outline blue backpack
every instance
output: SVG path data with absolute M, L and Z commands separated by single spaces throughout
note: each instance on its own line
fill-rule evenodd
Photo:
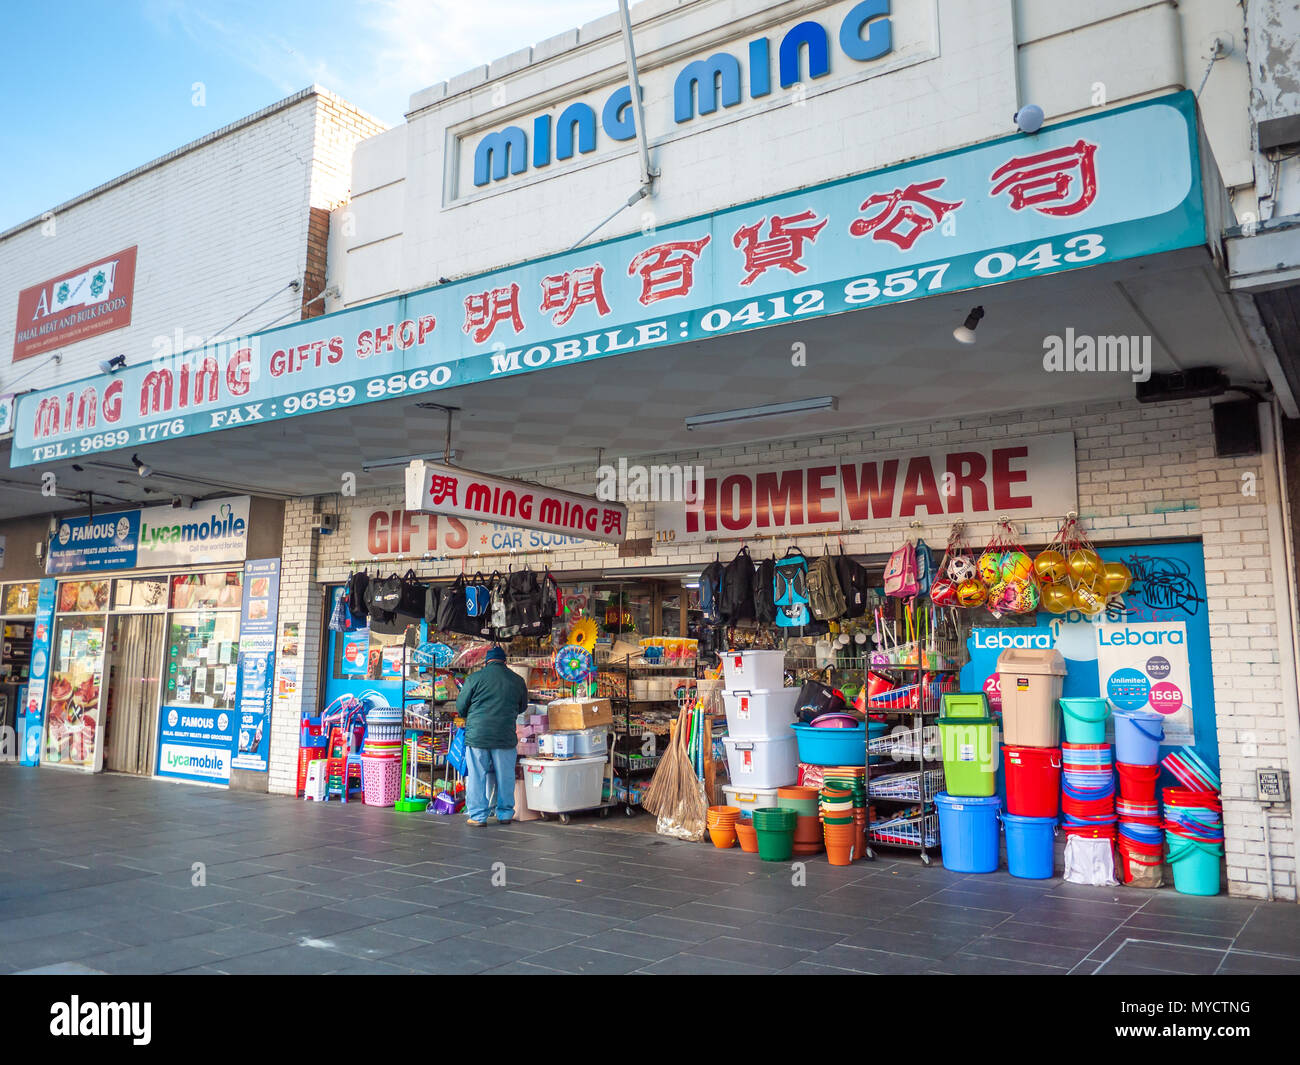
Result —
M 927 595 L 935 575 L 935 565 L 932 552 L 923 539 L 917 539 L 915 546 L 918 592 L 917 594 L 922 596 Z
M 774 578 L 773 599 L 776 609 L 776 623 L 778 627 L 801 628 L 809 624 L 811 620 L 808 591 L 808 570 L 806 558 L 796 548 L 790 548 L 784 556 L 776 561 Z

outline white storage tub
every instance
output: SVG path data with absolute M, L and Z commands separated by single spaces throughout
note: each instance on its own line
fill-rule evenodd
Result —
M 750 651 L 727 651 L 722 654 L 726 690 L 776 690 L 784 687 L 784 666 L 785 652 L 781 650 Z
M 547 734 L 555 738 L 555 753 L 557 757 L 589 756 L 594 755 L 604 756 L 608 750 L 608 738 L 610 726 L 596 726 L 585 730 L 555 732 Z M 565 751 L 560 753 L 560 742 L 567 744 Z
M 725 797 L 725 804 L 741 809 L 745 817 L 752 817 L 754 809 L 775 807 L 777 798 L 777 788 L 761 789 L 750 788 L 733 785 L 724 785 L 722 789 Z
M 781 688 L 776 690 L 730 691 L 723 693 L 729 735 L 739 738 L 771 738 L 787 736 L 790 725 L 796 722 L 795 708 L 800 688 Z
M 599 756 L 588 756 L 559 761 L 527 758 L 520 759 L 527 804 L 530 810 L 547 813 L 560 813 L 592 809 L 601 806 L 604 774 L 607 758 Z
M 758 789 L 778 788 L 793 785 L 798 777 L 797 740 L 791 732 L 788 737 L 770 738 L 739 738 L 728 736 L 723 738 L 728 758 L 729 775 L 732 784 L 741 788 Z

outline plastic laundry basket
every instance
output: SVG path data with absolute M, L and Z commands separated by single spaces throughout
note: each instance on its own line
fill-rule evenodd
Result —
M 937 722 L 941 736 L 946 786 L 949 796 L 982 797 L 995 795 L 999 757 L 998 727 L 995 719 L 956 718 L 939 718 Z
M 366 805 L 386 807 L 392 807 L 400 796 L 401 770 L 401 758 L 389 756 L 378 757 L 362 755 L 364 787 L 364 801 Z

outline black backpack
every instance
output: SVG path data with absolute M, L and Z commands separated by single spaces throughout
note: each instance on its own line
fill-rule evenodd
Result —
M 402 579 L 394 573 L 388 577 L 369 581 L 365 600 L 368 614 L 373 618 L 377 615 L 389 615 L 397 612 L 402 600 Z
M 776 612 L 774 596 L 775 558 L 768 558 L 759 562 L 755 579 L 754 612 L 755 619 L 761 624 L 771 624 L 775 622 Z
M 418 580 L 413 569 L 408 569 L 401 581 L 401 587 L 399 603 L 396 612 L 411 620 L 418 620 L 424 616 L 427 603 L 427 593 L 426 586 Z
M 352 574 L 347 583 L 345 590 L 345 603 L 355 625 L 364 626 L 367 622 L 367 591 L 370 581 L 367 573 L 364 569 L 359 572 Z
M 840 585 L 846 604 L 844 616 L 849 619 L 865 616 L 869 609 L 869 600 L 870 578 L 868 569 L 853 558 L 841 553 L 835 560 Z
M 462 576 L 450 585 L 443 588 L 439 605 L 437 619 L 437 627 L 439 631 L 464 635 L 479 636 L 481 625 L 477 618 L 469 617 L 466 598 L 466 579 Z
M 705 567 L 701 574 L 699 588 L 700 606 L 704 616 L 704 620 L 710 624 L 716 624 L 722 619 L 719 610 L 719 598 L 721 582 L 725 572 L 725 568 L 720 561 L 716 560 Z
M 735 557 L 725 568 L 721 583 L 718 608 L 719 615 L 725 623 L 734 624 L 740 621 L 755 620 L 755 575 L 753 562 L 746 547 L 742 547 Z

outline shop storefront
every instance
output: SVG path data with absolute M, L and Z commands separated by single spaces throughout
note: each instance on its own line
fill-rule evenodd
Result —
M 1145 81 L 1115 99 L 1063 85 L 1130 85 L 1126 71 L 1074 67 L 1075 80 L 1057 77 L 1077 13 L 1047 6 L 1020 26 L 1007 5 L 761 1 L 739 19 L 725 4 L 645 5 L 634 19 L 644 71 L 644 122 L 658 179 L 642 200 L 618 31 L 599 22 L 492 68 L 506 102 L 484 110 L 489 68 L 415 94 L 405 127 L 361 144 L 348 232 L 331 267 L 344 309 L 206 351 L 223 371 L 188 406 L 172 401 L 174 382 L 141 365 L 85 384 L 102 403 L 112 388 L 150 401 L 113 406 L 115 431 L 134 436 L 164 422 L 178 462 L 217 447 L 232 465 L 255 471 L 272 455 L 282 468 L 264 477 L 302 495 L 285 506 L 277 614 L 261 641 L 260 722 L 269 736 L 269 790 L 297 795 L 313 721 L 428 701 L 415 653 L 439 643 L 471 666 L 488 642 L 462 631 L 447 639 L 417 609 L 412 629 L 386 620 L 333 628 L 340 591 L 359 568 L 445 589 L 461 580 L 483 588 L 524 568 L 555 579 L 557 607 L 547 638 L 506 642 L 539 701 L 566 687 L 547 673 L 556 646 L 591 621 L 600 665 L 642 654 L 642 640 L 695 640 L 696 658 L 663 673 L 707 688 L 717 648 L 786 646 L 788 685 L 816 673 L 846 689 L 869 686 L 872 648 L 918 642 L 901 599 L 872 594 L 872 609 L 822 634 L 787 625 L 711 626 L 698 585 L 713 563 L 844 554 L 865 566 L 871 591 L 902 544 L 921 537 L 941 558 L 958 522 L 973 560 L 1002 534 L 1036 558 L 1074 512 L 1103 563 L 1123 564 L 1134 583 L 1098 611 L 1088 598 L 1018 611 L 920 601 L 910 621 L 945 641 L 944 666 L 963 692 L 998 700 L 997 659 L 1006 648 L 1061 653 L 1066 695 L 1167 716 L 1169 749 L 1187 749 L 1221 780 L 1233 892 L 1295 894 L 1290 806 L 1260 800 L 1255 774 L 1300 762 L 1289 527 L 1277 424 L 1296 404 L 1275 357 L 1223 289 L 1224 227 L 1251 205 L 1246 186 L 1223 182 L 1248 153 L 1213 78 L 1201 98 L 1180 89 L 1197 34 L 1181 13 L 1152 28 L 1143 5 L 1088 27 L 1091 56 L 1113 54 L 1106 35 L 1172 34 Z M 466 498 L 411 504 L 399 481 L 410 459 L 477 469 L 583 495 L 601 493 L 610 469 L 625 517 L 546 531 L 466 517 Z M 22 398 L 15 415 L 14 464 L 65 462 L 117 446 L 65 427 L 54 390 Z M 633 703 L 634 691 L 679 694 L 628 665 L 597 671 L 596 694 Z M 1247 444 L 1236 447 L 1223 398 L 1267 395 L 1235 414 Z M 1037 94 L 1048 121 L 1009 122 Z M 1252 850 L 1256 832 L 1277 842 L 1266 862 Z M 212 669 L 186 634 L 181 659 Z
M 13 737 L 13 748 L 4 752 L 7 757 L 14 757 L 22 748 L 22 737 L 19 733 L 19 721 L 26 716 L 24 704 L 32 675 L 33 646 L 39 588 L 39 582 L 24 581 L 0 585 L 0 631 L 2 638 L 0 645 L 0 728 L 13 731 L 4 735 Z

